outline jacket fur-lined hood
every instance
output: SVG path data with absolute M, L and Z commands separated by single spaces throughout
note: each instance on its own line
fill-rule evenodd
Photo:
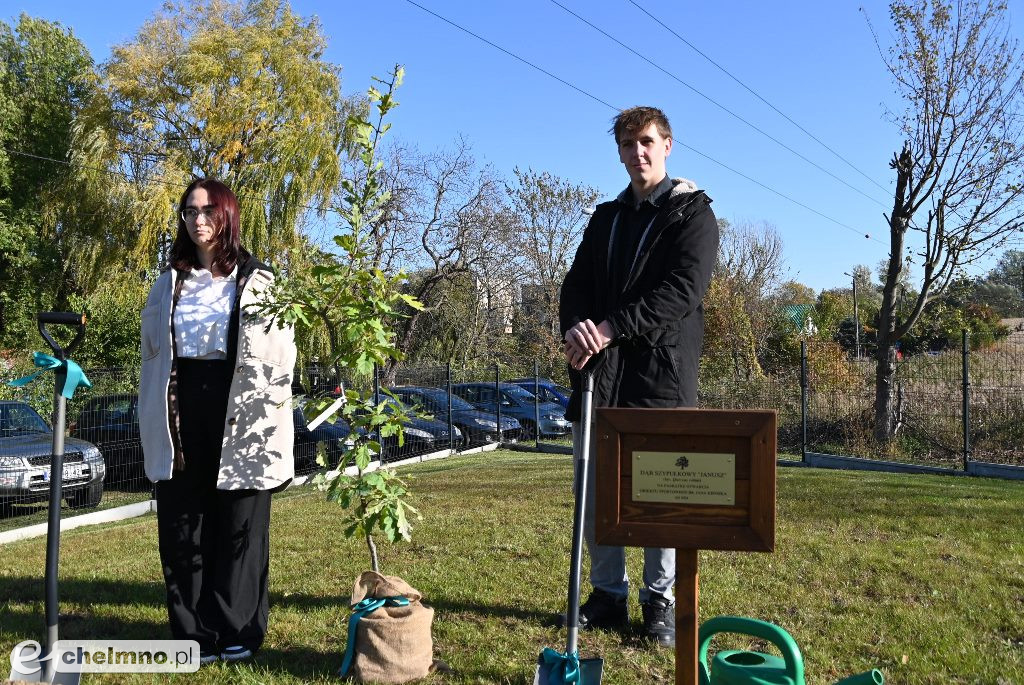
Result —
M 695 192 L 699 189 L 694 181 L 681 177 L 671 178 L 673 186 L 669 194 L 669 198 L 684 194 Z M 616 198 L 617 201 L 628 203 L 633 201 L 631 195 L 631 186 L 627 186 Z

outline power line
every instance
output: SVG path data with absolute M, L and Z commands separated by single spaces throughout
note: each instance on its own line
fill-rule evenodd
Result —
M 886 205 L 815 162 L 762 129 L 753 123 L 699 90 L 676 75 L 616 38 L 556 0 L 550 0 L 550 2 L 644 61 L 687 88 L 707 101 L 812 166 L 861 195 L 883 207 Z
M 150 186 L 161 185 L 178 189 L 182 189 L 181 182 L 166 181 L 158 178 L 144 178 L 137 174 L 131 174 L 119 170 L 89 165 L 26 152 L 0 146 L 0 150 L 8 154 L 59 164 L 70 167 L 76 167 L 110 175 L 119 176 L 127 180 Z M 317 212 L 331 212 L 340 215 L 342 210 L 328 206 L 324 211 L 319 207 L 296 203 L 295 208 Z M 408 218 L 403 218 L 400 222 L 425 226 L 433 224 L 443 227 L 452 227 L 446 222 L 433 222 Z M 273 203 L 267 200 L 256 200 L 245 194 L 236 195 L 238 200 L 258 203 L 268 207 Z
M 760 182 L 755 179 L 712 158 L 690 146 L 680 142 L 676 141 L 680 145 L 718 165 L 771 192 L 813 213 L 842 227 L 861 235 L 860 231 L 821 212 Z M 865 238 L 883 245 L 886 244 L 868 234 L 862 234 Z
M 567 86 L 593 100 L 617 112 L 622 112 L 622 108 L 612 105 L 598 97 L 540 67 L 512 52 L 484 38 L 455 22 L 424 7 L 413 0 L 404 0 L 408 3 L 418 8 L 490 46 Z M 774 194 L 795 204 L 843 228 L 883 245 L 882 241 L 863 233 L 859 230 L 810 207 L 779 191 L 738 171 L 710 156 L 678 140 L 677 143 L 706 159 L 752 182 Z
M 619 109 L 599 98 L 550 72 L 477 34 L 462 26 L 450 20 L 411 0 L 406 1 L 433 16 L 466 33 L 511 57 L 537 70 L 599 103 L 618 111 Z
M 786 114 L 726 69 L 640 5 L 634 0 L 629 0 L 630 3 L 699 55 L 753 95 L 766 105 L 851 168 L 880 189 L 888 193 L 889 189 L 880 184 L 873 178 L 861 170 L 831 147 Z

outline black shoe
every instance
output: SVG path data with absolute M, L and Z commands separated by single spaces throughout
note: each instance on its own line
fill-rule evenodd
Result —
M 628 623 L 628 613 L 626 597 L 617 597 L 605 591 L 595 588 L 586 601 L 579 609 L 579 629 L 617 629 L 626 627 Z
M 240 645 L 234 645 L 222 649 L 220 656 L 221 659 L 226 662 L 233 662 L 245 660 L 251 658 L 253 654 L 251 650 L 244 646 Z
M 641 604 L 643 619 L 643 630 L 646 637 L 656 641 L 660 647 L 675 647 L 675 633 L 674 602 L 670 602 L 662 596 L 653 593 L 647 601 Z

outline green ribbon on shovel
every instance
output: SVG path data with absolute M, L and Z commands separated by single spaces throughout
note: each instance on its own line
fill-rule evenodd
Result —
M 345 656 L 339 673 L 340 677 L 345 677 L 350 667 L 355 654 L 356 628 L 362 617 L 371 613 L 382 606 L 407 606 L 410 602 L 405 596 L 395 596 L 393 597 L 379 598 L 369 597 L 364 599 L 352 607 L 353 613 L 349 620 L 348 629 L 348 637 Z
M 33 359 L 34 365 L 43 369 L 34 374 L 6 383 L 12 387 L 22 387 L 30 383 L 48 370 L 66 369 L 66 379 L 61 393 L 66 399 L 71 399 L 76 389 L 80 387 L 85 388 L 91 388 L 92 384 L 86 376 L 80 366 L 73 361 L 69 360 L 62 361 L 50 355 L 39 352 L 34 352 Z
M 548 685 L 560 685 L 580 682 L 581 675 L 578 651 L 571 654 L 563 654 L 547 646 L 542 652 L 541 656 L 545 664 L 549 666 L 548 671 Z

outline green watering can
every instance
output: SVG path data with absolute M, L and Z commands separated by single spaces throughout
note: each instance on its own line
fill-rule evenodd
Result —
M 721 616 L 710 619 L 701 625 L 698 635 L 699 685 L 805 685 L 802 655 L 796 643 L 788 633 L 777 625 L 752 618 L 731 616 Z M 707 662 L 707 655 L 711 640 L 717 633 L 734 633 L 752 636 L 769 641 L 781 651 L 782 657 L 752 651 L 738 650 L 723 650 L 716 654 L 709 669 Z M 884 685 L 884 678 L 880 670 L 872 670 L 842 679 L 835 685 Z

